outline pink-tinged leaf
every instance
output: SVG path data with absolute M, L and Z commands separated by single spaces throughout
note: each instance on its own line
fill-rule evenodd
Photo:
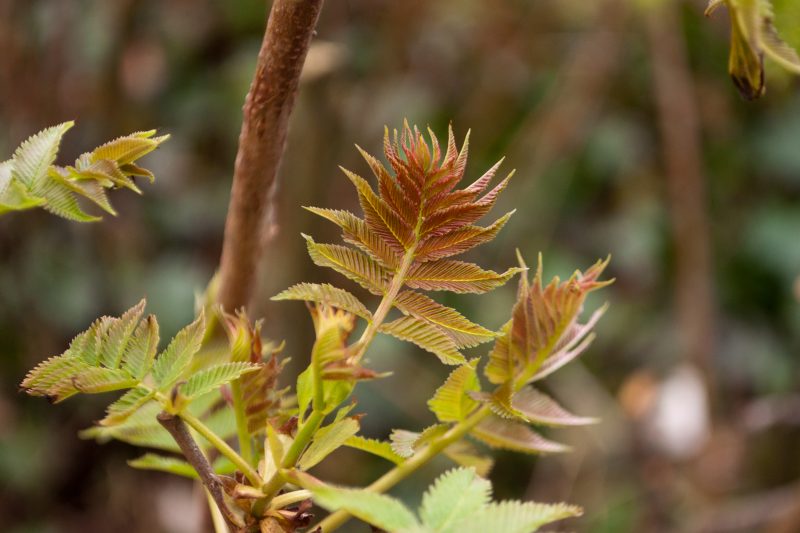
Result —
M 481 193 L 489 184 L 493 180 L 495 175 L 505 158 L 503 157 L 497 162 L 479 178 L 464 190 L 477 194 Z
M 491 210 L 499 195 L 506 187 L 510 179 L 510 175 L 478 201 L 461 204 L 439 211 L 426 218 L 421 229 L 422 235 L 441 235 L 467 225 L 471 224 L 479 219 Z
M 472 430 L 471 435 L 493 448 L 505 449 L 524 453 L 535 454 L 561 453 L 569 451 L 569 447 L 545 438 L 524 424 L 503 419 L 496 416 L 490 416 Z
M 415 202 L 405 193 L 388 171 L 376 158 L 369 154 L 360 147 L 356 146 L 378 180 L 380 195 L 392 208 L 409 225 L 415 225 L 418 209 L 416 206 L 419 202 L 419 194 L 416 195 L 417 201 Z
M 476 246 L 492 241 L 515 211 L 511 211 L 487 227 L 483 227 L 470 225 L 439 236 L 430 237 L 424 240 L 417 250 L 415 260 L 421 262 L 431 261 L 463 253 Z
M 596 313 L 585 326 L 577 322 L 587 293 L 610 283 L 597 281 L 607 262 L 598 262 L 584 274 L 577 272 L 563 284 L 556 276 L 545 288 L 541 284 L 542 268 L 541 259 L 536 273 L 530 286 L 526 281 L 520 281 L 519 298 L 514 308 L 508 338 L 497 344 L 486 370 L 487 376 L 491 381 L 501 383 L 500 379 L 505 373 L 507 379 L 522 379 L 526 384 L 539 374 L 540 367 L 547 363 L 548 374 L 578 355 L 589 344 L 586 336 L 598 320 L 604 309 Z
M 511 268 L 502 273 L 498 273 L 490 270 L 485 270 L 474 264 L 458 261 L 444 259 L 415 265 L 411 269 L 405 280 L 409 287 L 427 290 L 445 290 L 458 293 L 484 293 L 503 285 L 512 277 L 522 270 L 518 268 Z
M 454 443 L 446 448 L 442 453 L 457 464 L 464 467 L 475 469 L 476 474 L 482 477 L 487 477 L 491 470 L 495 460 L 490 456 L 481 454 L 477 448 L 465 439 Z
M 532 387 L 526 387 L 514 394 L 512 400 L 513 407 L 531 423 L 552 426 L 578 426 L 592 424 L 598 422 L 596 418 L 576 416 L 565 409 L 549 396 Z
M 368 226 L 384 239 L 389 246 L 401 252 L 409 247 L 413 239 L 412 230 L 399 214 L 393 211 L 386 202 L 376 195 L 366 181 L 359 176 L 343 168 L 342 170 L 356 187 L 362 209 L 365 215 L 365 220 Z

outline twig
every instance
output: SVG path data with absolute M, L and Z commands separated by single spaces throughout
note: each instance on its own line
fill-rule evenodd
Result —
M 267 222 L 271 215 L 271 202 L 276 186 L 276 179 L 287 135 L 289 117 L 293 108 L 300 75 L 322 5 L 322 0 L 277 0 L 273 3 L 259 55 L 255 74 L 243 108 L 243 119 L 235 165 L 230 204 L 226 224 L 220 270 L 219 303 L 228 311 L 247 305 L 254 291 L 257 266 L 264 247 L 264 242 L 269 233 Z
M 682 31 L 676 11 L 677 5 L 671 2 L 660 2 L 646 9 L 645 16 L 653 67 L 654 95 L 659 117 L 668 196 L 668 205 L 675 249 L 675 304 L 682 352 L 703 372 L 709 396 L 713 401 L 715 388 L 713 377 L 714 325 L 713 282 L 709 224 L 706 211 L 706 194 L 701 149 L 702 143 L 698 121 L 698 110 Z
M 235 532 L 245 525 L 240 519 L 233 514 L 225 502 L 222 484 L 217 477 L 207 459 L 192 437 L 186 425 L 180 417 L 162 411 L 157 417 L 159 422 L 173 437 L 187 460 L 199 475 L 202 482 L 220 510 L 228 526 Z

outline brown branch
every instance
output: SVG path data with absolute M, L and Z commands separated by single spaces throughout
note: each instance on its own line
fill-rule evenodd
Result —
M 672 227 L 672 236 L 675 249 L 675 301 L 681 351 L 703 372 L 710 397 L 714 397 L 713 361 L 714 343 L 714 296 L 709 222 L 706 211 L 707 202 L 701 148 L 702 144 L 697 105 L 682 30 L 676 10 L 678 6 L 672 2 L 660 2 L 645 13 L 653 67 L 654 97 L 658 112 L 666 177 L 667 201 Z
M 166 412 L 161 412 L 157 417 L 158 421 L 171 435 L 178 445 L 184 456 L 198 474 L 203 484 L 209 492 L 216 503 L 231 531 L 239 531 L 244 525 L 241 519 L 235 516 L 225 502 L 223 487 L 207 459 L 194 440 L 186 425 L 180 417 Z
M 219 303 L 228 311 L 247 305 L 255 289 L 257 266 L 269 233 L 267 222 L 271 217 L 271 201 L 276 185 L 276 179 L 287 136 L 288 122 L 295 100 L 300 75 L 322 5 L 322 0 L 274 0 L 257 62 L 256 71 L 243 108 L 243 119 L 235 165 L 230 204 L 226 223 L 220 271 Z

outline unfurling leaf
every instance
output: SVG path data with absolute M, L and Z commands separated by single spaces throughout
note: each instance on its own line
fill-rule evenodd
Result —
M 536 274 L 530 284 L 525 278 L 521 278 L 517 301 L 514 307 L 511 321 L 504 326 L 491 353 L 485 373 L 491 382 L 499 385 L 510 384 L 508 394 L 517 390 L 524 384 L 543 377 L 579 355 L 591 341 L 590 331 L 602 314 L 604 308 L 595 313 L 586 324 L 579 324 L 578 318 L 588 293 L 611 283 L 611 281 L 597 281 L 609 261 L 598 262 L 584 273 L 576 272 L 564 283 L 555 277 L 547 286 L 542 287 L 542 266 L 540 258 Z
M 123 422 L 141 407 L 153 399 L 156 392 L 139 386 L 131 389 L 113 403 L 107 409 L 107 415 L 104 419 L 100 421 L 100 425 L 107 426 L 116 425 Z
M 168 390 L 181 376 L 183 372 L 188 366 L 192 358 L 199 350 L 205 330 L 205 323 L 204 312 L 201 308 L 201 312 L 196 320 L 181 330 L 170 343 L 166 349 L 157 358 L 152 370 L 154 380 L 160 390 Z
M 261 322 L 252 323 L 244 311 L 234 315 L 223 313 L 223 319 L 228 336 L 231 360 L 246 363 L 253 369 L 238 377 L 238 393 L 247 423 L 247 429 L 250 434 L 259 434 L 265 431 L 267 419 L 276 418 L 282 422 L 288 417 L 285 398 L 288 389 L 278 389 L 278 381 L 280 374 L 288 360 L 287 358 L 279 359 L 284 345 L 276 346 L 271 343 L 265 343 L 261 335 Z
M 130 370 L 139 368 L 135 362 L 129 364 L 128 357 L 135 361 L 142 358 L 139 349 L 141 345 L 140 336 L 148 334 L 136 327 L 141 318 L 144 307 L 144 300 L 128 311 L 120 318 L 104 317 L 98 320 L 86 331 L 75 337 L 68 348 L 62 355 L 48 359 L 29 372 L 20 386 L 30 394 L 47 397 L 57 403 L 79 392 L 90 393 L 103 392 L 134 387 L 140 382 L 141 377 Z
M 597 422 L 596 418 L 576 416 L 565 409 L 549 396 L 532 387 L 525 387 L 514 395 L 512 399 L 513 407 L 530 423 L 552 426 L 576 426 L 592 424 Z
M 100 217 L 86 214 L 76 199 L 82 196 L 112 215 L 116 214 L 106 196 L 105 189 L 121 186 L 140 192 L 131 176 L 146 176 L 153 180 L 153 173 L 138 166 L 133 162 L 158 147 L 168 136 L 154 137 L 155 131 L 135 133 L 112 141 L 80 157 L 73 166 L 61 167 L 54 164 L 63 135 L 73 126 L 74 122 L 66 122 L 59 125 L 48 128 L 32 136 L 20 145 L 12 159 L 0 164 L 0 214 L 10 211 L 24 210 L 39 206 L 59 216 L 76 221 L 87 222 L 98 221 Z
M 789 71 L 800 75 L 800 58 L 795 50 L 781 39 L 775 26 L 773 8 L 770 0 L 710 0 L 705 15 L 709 15 L 724 3 L 728 7 L 731 23 L 731 46 L 729 60 L 729 72 L 734 83 L 742 96 L 750 101 L 763 95 L 765 91 L 764 59 L 765 55 Z
M 344 241 L 354 247 L 317 243 L 305 234 L 310 257 L 317 265 L 331 268 L 385 299 L 376 318 L 351 294 L 325 285 L 299 284 L 278 295 L 275 299 L 298 299 L 331 305 L 355 314 L 371 322 L 365 339 L 370 342 L 375 329 L 414 343 L 435 354 L 447 365 L 465 362 L 458 349 L 472 347 L 497 337 L 495 333 L 466 319 L 463 315 L 414 291 L 402 291 L 403 287 L 461 293 L 483 293 L 501 286 L 521 270 L 513 267 L 500 274 L 471 263 L 447 259 L 493 239 L 510 217 L 509 213 L 485 227 L 474 224 L 489 212 L 509 181 L 510 175 L 491 188 L 500 161 L 463 190 L 455 188 L 465 175 L 468 140 L 458 151 L 451 128 L 444 154 L 436 137 L 429 129 L 430 143 L 419 130 L 405 123 L 400 136 L 396 130 L 392 141 L 387 127 L 384 139 L 384 151 L 388 167 L 359 148 L 377 180 L 377 190 L 356 173 L 342 169 L 356 189 L 363 215 L 363 219 L 347 211 L 309 207 L 305 208 L 341 227 Z M 385 324 L 387 306 L 394 306 L 408 316 Z

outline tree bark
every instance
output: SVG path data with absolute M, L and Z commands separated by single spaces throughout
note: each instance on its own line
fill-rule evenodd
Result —
M 274 0 L 258 57 L 256 71 L 243 107 L 243 120 L 235 164 L 230 204 L 226 222 L 219 278 L 218 302 L 228 311 L 248 306 L 256 287 L 256 275 L 259 261 L 271 232 L 272 202 L 277 183 L 276 179 L 286 141 L 289 117 L 294 106 L 301 70 L 306 57 L 322 5 L 322 0 Z

